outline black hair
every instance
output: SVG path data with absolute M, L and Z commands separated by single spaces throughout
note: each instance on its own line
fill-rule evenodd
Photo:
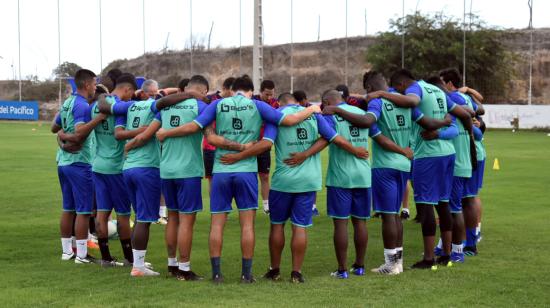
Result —
M 298 91 L 294 91 L 293 94 L 294 98 L 299 102 L 302 102 L 307 99 L 307 94 L 302 90 L 296 90 Z
M 206 87 L 207 91 L 209 90 L 209 85 L 208 81 L 204 76 L 200 75 L 195 75 L 191 77 L 188 84 L 190 85 L 193 84 L 198 84 L 202 85 Z
M 185 88 L 188 84 L 190 80 L 189 78 L 184 78 L 180 80 L 178 84 L 178 88 L 182 91 L 185 91 Z
M 378 85 L 382 83 L 385 79 L 384 75 L 380 72 L 373 70 L 366 72 L 363 76 L 363 87 L 366 91 L 369 84 L 371 87 L 378 88 Z
M 321 96 L 322 102 L 330 97 L 334 97 L 339 96 L 340 100 L 342 98 L 342 94 L 338 91 L 336 90 L 330 89 L 325 91 L 324 91 L 322 95 Z
M 404 81 L 409 80 L 416 80 L 414 76 L 409 70 L 405 69 L 400 69 L 393 73 L 390 79 L 390 86 L 394 86 Z
M 87 82 L 95 78 L 97 76 L 93 72 L 87 69 L 80 69 L 75 73 L 74 80 L 76 85 L 78 89 L 80 89 L 84 88 Z
M 286 103 L 289 98 L 294 98 L 295 100 L 295 97 L 289 92 L 285 92 L 281 94 L 278 97 L 278 101 L 281 101 Z
M 349 88 L 345 85 L 339 85 L 335 88 L 336 90 L 336 91 L 340 92 L 343 98 L 346 99 L 349 97 Z
M 98 84 L 97 86 L 96 84 L 96 92 L 95 90 L 96 95 L 103 94 L 108 94 L 107 88 L 103 85 L 102 84 Z
M 433 76 L 427 77 L 425 81 L 430 84 L 438 86 L 439 85 L 443 85 L 443 83 L 440 77 L 435 75 L 431 75 Z
M 225 79 L 222 85 L 223 88 L 226 89 L 231 89 L 233 84 L 235 80 L 235 78 L 233 77 L 229 77 Z
M 244 75 L 241 77 L 236 78 L 232 86 L 232 90 L 236 92 L 237 91 L 243 91 L 247 92 L 250 91 L 254 91 L 254 86 L 253 82 L 248 75 Z
M 266 89 L 271 90 L 275 89 L 275 83 L 271 80 L 263 80 L 261 83 L 260 88 L 260 92 L 264 91 Z
M 458 69 L 454 68 L 449 68 L 441 71 L 439 75 L 443 79 L 445 83 L 450 82 L 457 88 L 458 88 L 462 86 L 462 82 L 461 81 L 462 77 Z
M 138 88 L 135 76 L 129 73 L 123 73 L 117 78 L 115 83 L 117 86 L 117 87 L 123 84 L 127 84 L 131 85 L 136 91 Z
M 116 82 L 119 77 L 123 74 L 121 70 L 117 68 L 116 68 L 109 70 L 107 73 L 107 78 L 108 76 L 111 80 L 113 84 L 113 88 L 114 87 L 116 86 Z

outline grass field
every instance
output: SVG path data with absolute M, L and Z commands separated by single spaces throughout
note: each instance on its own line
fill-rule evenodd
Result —
M 290 271 L 289 244 L 281 267 L 286 279 L 275 284 L 261 279 L 255 285 L 239 285 L 240 255 L 238 220 L 233 212 L 226 228 L 222 267 L 226 280 L 225 285 L 215 286 L 207 280 L 199 282 L 183 282 L 168 278 L 134 279 L 129 276 L 129 269 L 103 269 L 95 265 L 78 265 L 60 261 L 60 246 L 58 220 L 61 207 L 61 195 L 57 178 L 55 159 L 56 144 L 47 124 L 0 122 L 0 305 L 5 307 L 46 305 L 61 306 L 176 306 L 354 306 L 550 306 L 550 200 L 550 138 L 544 133 L 491 131 L 486 134 L 486 144 L 489 154 L 482 197 L 484 206 L 483 239 L 479 247 L 480 256 L 467 259 L 466 263 L 433 271 L 406 271 L 397 277 L 382 277 L 369 273 L 363 277 L 352 277 L 345 281 L 332 279 L 328 274 L 337 267 L 332 245 L 332 224 L 325 214 L 325 191 L 318 195 L 321 216 L 316 218 L 309 234 L 309 246 L 303 271 L 307 281 L 301 286 L 286 282 Z M 192 261 L 194 272 L 210 277 L 210 266 L 207 247 L 207 231 L 209 227 L 209 215 L 207 211 L 200 214 L 196 225 Z M 257 238 L 254 263 L 255 276 L 260 277 L 268 267 L 267 237 L 268 233 L 268 217 L 258 213 L 256 226 Z M 163 276 L 166 272 L 166 254 L 163 242 L 163 225 L 153 225 L 147 258 Z M 409 220 L 405 225 L 405 265 L 409 266 L 421 257 L 420 226 Z M 378 266 L 383 260 L 379 219 L 368 221 L 369 237 L 367 268 Z M 117 240 L 110 245 L 114 256 L 122 256 L 119 244 Z M 501 170 L 494 172 L 491 168 L 494 157 L 499 157 Z M 205 209 L 208 209 L 208 199 L 205 193 Z

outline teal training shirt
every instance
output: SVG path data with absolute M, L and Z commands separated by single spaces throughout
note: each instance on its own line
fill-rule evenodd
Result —
M 86 98 L 78 94 L 73 94 L 62 104 L 59 115 L 61 120 L 61 126 L 64 132 L 70 134 L 74 134 L 76 130 L 76 125 L 87 123 L 90 119 L 90 108 Z M 90 135 L 84 142 L 81 150 L 76 153 L 70 153 L 65 151 L 61 151 L 58 160 L 58 166 L 65 166 L 77 163 L 91 164 L 91 158 Z
M 124 163 L 123 170 L 140 167 L 146 167 L 159 168 L 160 160 L 160 148 L 158 140 L 153 136 L 145 145 L 133 149 L 128 152 Z M 155 102 L 154 98 L 144 101 L 139 101 L 135 102 L 128 108 L 127 115 L 126 130 L 136 130 L 143 126 L 148 126 L 154 121 L 158 121 L 155 117 L 155 115 L 152 110 L 152 106 Z

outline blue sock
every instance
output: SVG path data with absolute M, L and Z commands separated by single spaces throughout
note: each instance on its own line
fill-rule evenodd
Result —
M 242 258 L 242 277 L 243 275 L 246 279 L 250 279 L 252 275 L 252 259 L 248 259 Z
M 213 257 L 212 259 L 211 257 L 212 274 L 213 276 L 217 275 L 221 275 L 221 257 Z
M 466 246 L 471 247 L 475 247 L 476 245 L 476 228 L 467 228 L 466 231 Z

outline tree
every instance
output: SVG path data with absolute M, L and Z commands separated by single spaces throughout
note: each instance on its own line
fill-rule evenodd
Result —
M 53 74 L 58 77 L 70 77 L 75 75 L 76 71 L 77 71 L 82 68 L 77 64 L 70 62 L 64 62 L 61 64 L 53 70 Z
M 401 39 L 403 32 L 405 36 L 405 53 L 404 63 L 406 68 L 412 71 L 415 76 L 422 78 L 435 74 L 442 69 L 450 67 L 457 67 L 462 73 L 463 33 L 461 21 L 440 13 L 433 16 L 417 13 L 394 20 L 390 20 L 390 31 L 381 33 L 375 44 L 368 49 L 366 59 L 376 71 L 381 71 L 389 77 L 391 73 L 401 67 Z M 508 86 L 508 82 L 514 74 L 514 65 L 518 58 L 508 50 L 501 39 L 502 31 L 487 27 L 477 16 L 471 15 L 471 26 L 468 30 L 466 38 L 466 69 L 467 85 L 480 90 L 489 98 L 499 96 Z

